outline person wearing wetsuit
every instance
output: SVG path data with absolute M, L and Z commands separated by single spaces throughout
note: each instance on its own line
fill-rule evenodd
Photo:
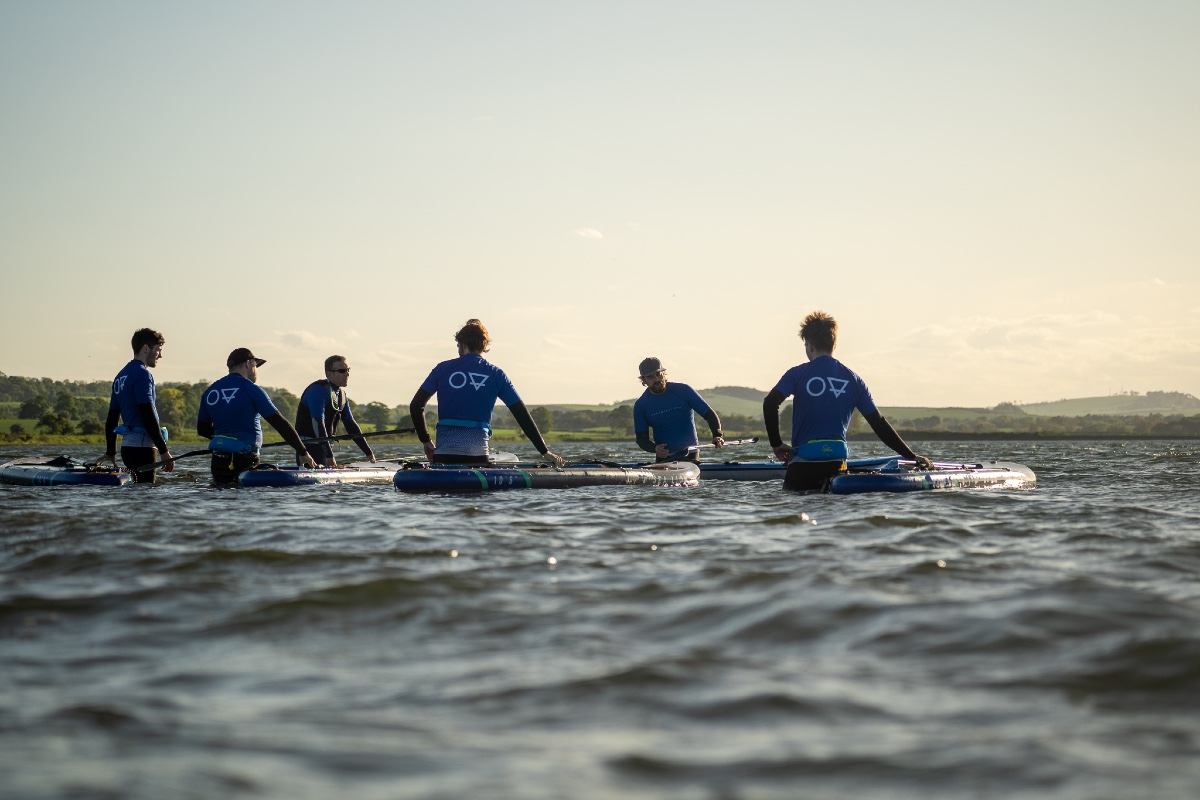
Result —
M 332 355 L 325 360 L 325 379 L 312 382 L 303 392 L 296 410 L 296 431 L 308 441 L 309 450 L 317 462 L 327 467 L 337 466 L 330 442 L 312 440 L 326 440 L 335 435 L 339 421 L 343 422 L 346 430 L 366 457 L 373 463 L 376 459 L 353 415 L 345 390 L 349 377 L 350 369 L 344 356 Z
M 155 380 L 150 371 L 161 358 L 165 338 L 161 333 L 144 327 L 133 334 L 131 342 L 134 358 L 123 367 L 113 381 L 110 403 L 105 424 L 106 452 L 97 462 L 110 461 L 115 468 L 116 436 L 122 434 L 121 458 L 136 482 L 154 483 L 156 454 L 160 454 L 163 472 L 173 471 L 174 463 L 157 413 Z
M 837 322 L 825 312 L 815 311 L 805 318 L 799 334 L 804 341 L 808 362 L 788 369 L 763 402 L 764 422 L 770 443 L 777 458 L 788 464 L 783 487 L 796 491 L 821 491 L 827 489 L 829 480 L 845 470 L 848 453 L 846 434 L 854 409 L 859 411 L 882 442 L 904 457 L 915 461 L 923 468 L 932 468 L 929 458 L 915 454 L 878 410 L 864 381 L 855 373 L 832 356 L 837 334 Z M 791 446 L 784 445 L 780 436 L 778 409 L 787 396 L 793 396 Z
M 690 385 L 676 382 L 668 382 L 660 358 L 648 357 L 639 363 L 639 379 L 647 388 L 634 404 L 634 428 L 637 443 L 642 450 L 655 453 L 657 462 L 684 460 L 699 463 L 698 437 L 693 412 L 700 414 L 709 424 L 713 445 L 718 448 L 725 445 L 719 416 Z M 657 442 L 651 440 L 650 433 L 652 428 Z
M 296 431 L 280 413 L 264 390 L 256 385 L 258 367 L 265 363 L 246 348 L 236 348 L 227 358 L 228 374 L 207 387 L 201 397 L 196 428 L 199 435 L 210 440 L 211 472 L 215 484 L 219 486 L 236 484 L 239 473 L 257 467 L 262 443 L 261 417 L 271 424 L 297 453 L 297 464 L 314 468 L 315 463 Z
M 563 460 L 550 451 L 514 386 L 503 370 L 484 359 L 481 354 L 490 350 L 490 335 L 479 319 L 470 319 L 455 335 L 459 356 L 434 367 L 413 397 L 409 409 L 415 431 L 432 463 L 489 464 L 490 419 L 497 398 L 504 402 L 523 431 L 539 452 L 558 466 Z M 437 443 L 433 443 L 427 429 L 424 412 L 429 399 L 436 394 L 438 399 Z

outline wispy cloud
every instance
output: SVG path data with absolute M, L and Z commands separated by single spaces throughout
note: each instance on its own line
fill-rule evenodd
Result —
M 280 344 L 290 347 L 305 348 L 322 348 L 326 349 L 336 346 L 338 340 L 331 337 L 319 335 L 312 332 L 303 330 L 283 331 L 277 331 L 273 332 Z
M 599 240 L 604 238 L 603 233 L 595 228 L 586 227 L 584 228 L 579 228 L 574 231 L 575 235 L 587 239 Z

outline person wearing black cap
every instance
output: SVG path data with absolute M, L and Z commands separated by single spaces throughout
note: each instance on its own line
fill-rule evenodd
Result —
M 282 416 L 265 391 L 256 385 L 258 367 L 265 363 L 265 359 L 258 358 L 247 348 L 237 348 L 230 353 L 227 359 L 229 374 L 210 385 L 202 395 L 197 422 L 197 434 L 210 440 L 209 448 L 212 452 L 211 472 L 215 483 L 219 485 L 236 484 L 238 473 L 258 466 L 262 437 L 260 417 L 265 418 L 296 451 L 298 464 L 314 468 L 315 462 L 292 425 Z
M 700 414 L 708 423 L 712 436 L 712 444 L 718 448 L 725 445 L 719 416 L 695 390 L 686 384 L 666 381 L 666 371 L 659 358 L 647 357 L 639 363 L 639 379 L 647 388 L 634 404 L 634 427 L 637 443 L 645 451 L 655 453 L 657 461 L 689 460 L 699 462 L 698 438 L 693 412 Z M 652 441 L 650 435 L 652 428 L 657 442 Z

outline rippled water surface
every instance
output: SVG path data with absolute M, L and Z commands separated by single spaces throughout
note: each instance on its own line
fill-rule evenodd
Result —
M 936 459 L 1013 459 L 1038 472 L 1038 489 L 840 497 L 784 495 L 776 483 L 708 482 L 697 489 L 597 488 L 460 497 L 403 495 L 383 486 L 213 491 L 201 463 L 192 462 L 153 488 L 0 488 L 0 795 L 7 798 L 104 797 L 928 798 L 1194 798 L 1200 790 L 1200 442 L 980 442 L 921 447 Z M 634 457 L 628 447 L 564 446 L 567 456 Z M 859 444 L 856 456 L 885 452 Z

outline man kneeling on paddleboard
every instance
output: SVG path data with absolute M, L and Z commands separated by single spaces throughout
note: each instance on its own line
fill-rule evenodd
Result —
M 313 468 L 316 464 L 294 428 L 281 414 L 263 389 L 256 385 L 258 367 L 265 363 L 246 348 L 237 348 L 226 358 L 229 374 L 210 385 L 201 397 L 196 429 L 199 435 L 210 440 L 209 448 L 212 452 L 211 472 L 215 485 L 236 485 L 240 473 L 258 466 L 262 439 L 261 414 L 296 451 L 298 465 Z
M 415 431 L 431 463 L 490 464 L 491 415 L 497 400 L 503 401 L 522 430 L 541 455 L 557 466 L 562 466 L 562 458 L 550 450 L 511 381 L 502 369 L 484 359 L 482 354 L 490 350 L 490 334 L 481 320 L 472 318 L 454 334 L 459 357 L 437 364 L 413 396 L 409 409 Z M 429 435 L 425 417 L 426 404 L 436 394 L 438 398 L 437 442 Z
M 864 381 L 855 373 L 832 357 L 837 335 L 837 322 L 823 311 L 814 311 L 804 319 L 799 335 L 804 341 L 808 362 L 788 369 L 763 402 L 764 424 L 776 458 L 787 463 L 784 488 L 797 491 L 820 491 L 826 488 L 830 479 L 845 470 L 848 453 L 846 434 L 854 410 L 858 409 L 881 441 L 905 458 L 913 460 L 923 469 L 933 468 L 930 459 L 916 454 L 879 412 Z M 793 396 L 791 446 L 783 445 L 779 429 L 779 406 L 789 396 Z

